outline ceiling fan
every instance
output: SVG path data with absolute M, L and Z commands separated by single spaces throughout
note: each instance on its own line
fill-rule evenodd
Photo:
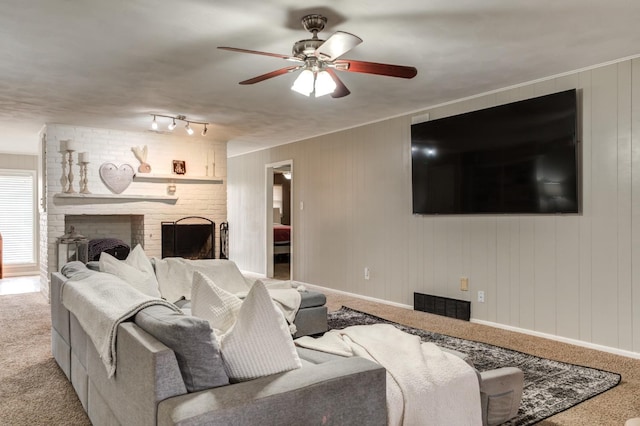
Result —
M 350 33 L 339 31 L 334 33 L 326 40 L 319 39 L 317 33 L 323 29 L 327 21 L 326 17 L 318 14 L 312 14 L 302 17 L 302 26 L 313 35 L 311 39 L 301 40 L 293 44 L 292 55 L 284 55 L 245 49 L 229 47 L 218 47 L 219 49 L 281 58 L 295 63 L 295 65 L 283 68 L 238 83 L 244 85 L 252 84 L 295 71 L 302 70 L 291 89 L 306 96 L 313 95 L 317 97 L 329 94 L 334 98 L 346 97 L 350 92 L 334 71 L 342 71 L 373 74 L 410 79 L 417 75 L 417 70 L 413 67 L 345 59 L 338 59 L 363 41 L 360 38 Z

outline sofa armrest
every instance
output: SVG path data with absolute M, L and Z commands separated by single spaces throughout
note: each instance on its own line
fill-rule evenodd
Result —
M 49 294 L 51 309 L 51 314 L 52 326 L 64 340 L 68 345 L 70 342 L 70 324 L 69 311 L 62 305 L 61 294 L 63 284 L 67 279 L 61 273 L 56 272 L 51 274 Z
M 158 425 L 245 425 L 249 424 L 274 425 L 333 424 L 386 425 L 386 370 L 377 364 L 359 357 L 336 359 L 319 365 L 305 364 L 302 368 L 245 382 L 175 397 L 160 402 L 158 409 Z
M 70 313 L 62 304 L 60 295 L 62 286 L 66 279 L 64 276 L 57 272 L 51 274 L 49 293 L 51 316 L 52 332 L 51 348 L 54 358 L 69 380 L 71 380 L 71 349 L 70 326 Z
M 524 374 L 520 369 L 513 367 L 505 367 L 483 372 L 480 373 L 480 387 L 483 421 L 483 425 L 498 425 L 516 416 L 521 402 L 524 383 Z
M 91 384 L 102 397 L 120 425 L 156 425 L 157 402 L 167 398 L 187 393 L 174 352 L 130 321 L 119 324 L 117 338 L 117 369 L 114 377 L 109 378 L 105 367 L 93 345 L 89 345 L 88 358 L 88 368 Z M 109 423 L 91 410 L 91 400 L 89 406 L 89 416 L 93 424 L 104 424 Z

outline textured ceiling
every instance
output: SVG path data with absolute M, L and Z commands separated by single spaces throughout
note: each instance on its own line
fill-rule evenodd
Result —
M 19 145 L 21 138 L 32 138 L 45 122 L 94 127 L 144 131 L 150 126 L 150 113 L 184 115 L 194 120 L 212 122 L 207 139 L 227 141 L 230 156 L 420 110 L 440 103 L 639 54 L 640 50 L 640 1 L 535 0 L 471 0 L 319 1 L 308 6 L 294 0 L 186 0 L 169 2 L 162 0 L 5 0 L 0 17 L 0 129 Z M 344 98 L 307 98 L 289 90 L 296 75 L 288 74 L 255 85 L 239 86 L 238 82 L 291 64 L 280 59 L 218 50 L 223 45 L 289 55 L 293 42 L 310 36 L 299 24 L 300 17 L 310 12 L 325 14 L 329 20 L 321 39 L 340 29 L 357 35 L 365 41 L 343 57 L 351 59 L 415 66 L 419 75 L 411 80 L 352 73 L 338 74 L 353 94 Z

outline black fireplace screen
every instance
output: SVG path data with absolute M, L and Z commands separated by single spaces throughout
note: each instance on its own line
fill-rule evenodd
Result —
M 181 257 L 187 259 L 214 259 L 215 233 L 215 223 L 207 218 L 194 216 L 190 216 L 178 220 L 174 222 L 161 222 L 162 235 L 162 258 L 169 257 Z

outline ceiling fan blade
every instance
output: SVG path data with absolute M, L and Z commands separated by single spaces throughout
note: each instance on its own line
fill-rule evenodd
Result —
M 348 89 L 337 75 L 333 69 L 328 68 L 325 70 L 329 73 L 336 84 L 336 89 L 330 94 L 334 98 L 340 98 L 349 95 L 350 91 Z
M 410 79 L 417 75 L 417 69 L 413 67 L 397 65 L 378 63 L 353 60 L 339 60 L 335 62 L 337 70 L 343 71 L 363 73 L 373 74 Z
M 352 34 L 346 32 L 338 31 L 333 34 L 321 45 L 316 49 L 315 54 L 317 56 L 327 57 L 329 61 L 333 61 L 359 44 L 362 43 L 362 39 Z
M 251 50 L 238 48 L 228 47 L 218 47 L 218 49 L 226 50 L 235 52 L 244 53 L 255 54 L 259 55 L 275 57 L 287 60 L 290 60 L 298 62 L 302 62 L 302 60 L 298 58 L 289 55 L 285 55 L 266 52 Z
M 299 66 L 292 66 L 290 67 L 282 68 L 250 79 L 242 81 L 238 84 L 247 85 L 256 83 L 275 77 L 294 71 L 300 68 Z

